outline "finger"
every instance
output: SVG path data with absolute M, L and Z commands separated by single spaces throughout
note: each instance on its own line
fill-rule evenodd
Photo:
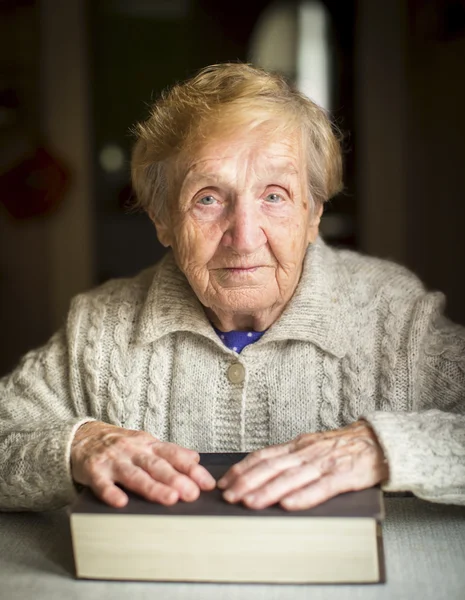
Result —
M 314 507 L 339 494 L 368 488 L 377 483 L 376 478 L 370 474 L 369 466 L 365 461 L 358 463 L 358 468 L 353 468 L 353 457 L 347 455 L 338 458 L 334 462 L 335 469 L 323 475 L 320 479 L 289 494 L 280 501 L 281 506 L 288 510 L 300 510 Z M 346 463 L 351 465 L 349 469 L 345 467 Z M 341 463 L 344 466 L 340 468 Z
M 292 492 L 280 500 L 280 505 L 287 510 L 303 510 L 312 508 L 343 492 L 350 491 L 350 487 L 335 475 L 328 475 L 296 491 Z
M 212 490 L 216 485 L 216 481 L 208 471 L 202 466 L 198 464 L 200 457 L 197 452 L 183 448 L 175 444 L 169 443 L 163 443 L 159 445 L 154 445 L 154 453 L 159 456 L 165 459 L 178 471 L 188 476 L 203 490 Z
M 194 450 L 188 449 L 171 442 L 158 442 L 153 444 L 153 449 L 156 454 L 164 458 L 178 469 L 178 465 L 194 462 L 198 463 L 200 459 L 200 456 L 198 452 Z
M 326 444 L 322 444 L 320 453 L 311 460 L 307 462 L 307 454 L 302 451 L 289 455 L 300 460 L 300 464 L 293 466 L 289 461 L 288 465 L 283 460 L 281 466 L 281 473 L 250 492 L 244 493 L 242 499 L 246 505 L 255 508 L 262 508 L 277 502 L 286 495 L 328 474 L 334 474 L 341 478 L 359 482 L 359 489 L 365 486 L 366 481 L 368 486 L 378 482 L 373 479 L 373 468 L 366 458 L 354 455 L 348 450 L 351 446 L 327 448 Z M 243 478 L 247 477 L 253 472 L 247 472 Z
M 362 467 L 359 457 L 357 462 L 354 455 L 348 452 L 348 448 L 355 448 L 355 444 L 343 446 L 335 445 L 331 440 L 323 440 L 315 444 L 320 448 L 316 454 L 313 450 L 309 453 L 307 448 L 269 461 L 264 461 L 248 471 L 233 484 L 224 495 L 226 500 L 233 501 L 242 501 L 251 508 L 262 508 L 274 504 L 293 491 L 297 490 L 331 472 L 335 472 L 355 478 L 355 474 L 350 472 L 354 470 L 354 465 L 358 464 L 360 472 L 364 479 L 368 470 Z
M 310 508 L 319 504 L 338 494 L 368 488 L 382 481 L 383 470 L 379 468 L 378 455 L 373 451 L 366 451 L 366 446 L 361 439 L 354 443 L 349 444 L 344 448 L 340 448 L 329 456 L 324 458 L 320 466 L 322 473 L 320 479 L 289 494 L 280 500 L 280 504 L 285 508 L 291 510 Z
M 302 465 L 287 470 L 283 472 L 275 478 L 259 488 L 249 493 L 245 494 L 242 500 L 249 508 L 260 509 L 270 506 L 281 500 L 290 494 L 320 479 L 323 474 L 319 465 L 311 463 Z
M 165 505 L 171 505 L 177 502 L 179 495 L 177 491 L 163 483 L 154 480 L 146 471 L 135 465 L 129 462 L 116 464 L 115 471 L 115 481 L 121 484 L 126 488 L 138 494 L 148 500 L 154 502 L 158 502 Z
M 282 455 L 274 458 L 265 459 L 256 464 L 236 478 L 224 494 L 225 501 L 234 502 L 240 501 L 246 495 L 258 490 L 285 471 L 299 466 L 303 464 L 304 460 L 303 455 L 296 453 Z
M 276 456 L 272 458 L 265 458 L 237 476 L 230 484 L 227 491 L 224 496 L 227 501 L 233 502 L 241 500 L 245 495 L 262 486 L 276 477 L 282 472 L 306 463 L 317 462 L 322 463 L 323 458 L 331 454 L 334 448 L 334 441 L 321 439 L 316 443 L 296 451 L 295 452 L 296 440 L 277 448 L 281 451 L 285 450 L 287 453 Z M 268 453 L 262 452 L 262 456 Z M 319 471 L 324 471 L 321 467 Z M 223 483 L 220 487 L 224 487 Z
M 128 499 L 127 495 L 109 479 L 103 477 L 92 481 L 91 480 L 90 486 L 95 495 L 108 505 L 117 508 L 121 508 L 127 505 Z
M 217 483 L 214 477 L 210 474 L 206 468 L 201 465 L 197 464 L 193 464 L 187 469 L 186 473 L 201 489 L 206 491 L 215 489 Z
M 133 463 L 147 472 L 154 480 L 164 484 L 176 491 L 181 499 L 185 501 L 192 501 L 198 498 L 200 491 L 198 486 L 192 479 L 176 470 L 167 460 L 156 456 L 144 454 L 134 458 Z
M 234 480 L 259 463 L 264 460 L 268 460 L 290 453 L 291 443 L 283 444 L 272 446 L 256 451 L 248 455 L 241 461 L 233 465 L 220 479 L 217 483 L 219 488 L 224 489 L 231 486 Z

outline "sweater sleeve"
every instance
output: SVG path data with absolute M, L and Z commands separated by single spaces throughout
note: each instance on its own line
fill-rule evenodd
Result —
M 40 510 L 54 508 L 67 504 L 73 498 L 75 491 L 70 470 L 70 447 L 76 429 L 83 423 L 91 419 L 86 416 L 84 407 L 77 405 L 75 393 L 71 390 L 69 373 L 70 367 L 65 330 L 61 330 L 43 347 L 28 353 L 13 373 L 0 380 L 0 510 Z
M 407 338 L 407 379 L 410 412 L 375 412 L 364 416 L 373 428 L 384 450 L 389 464 L 390 478 L 382 487 L 387 491 L 410 491 L 420 498 L 435 502 L 458 504 L 465 504 L 465 329 L 448 321 L 442 314 L 443 298 L 441 294 L 426 294 L 415 305 Z

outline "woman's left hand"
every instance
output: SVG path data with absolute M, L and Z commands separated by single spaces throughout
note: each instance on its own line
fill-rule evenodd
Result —
M 381 447 L 374 432 L 366 421 L 358 421 L 339 430 L 301 435 L 291 442 L 269 447 L 249 454 L 246 458 L 229 469 L 217 484 L 224 491 L 224 498 L 228 501 L 234 503 L 242 501 L 246 506 L 256 509 L 264 508 L 279 502 L 282 507 L 288 510 L 300 510 L 313 507 L 340 493 L 369 488 L 389 478 L 388 465 Z

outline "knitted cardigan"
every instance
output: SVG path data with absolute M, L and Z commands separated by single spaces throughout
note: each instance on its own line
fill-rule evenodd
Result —
M 0 381 L 0 508 L 4 510 L 47 509 L 71 502 L 75 492 L 70 470 L 70 446 L 76 429 L 87 420 L 96 419 L 131 429 L 144 429 L 160 439 L 205 452 L 249 451 L 290 440 L 302 433 L 338 428 L 363 417 L 372 424 L 389 462 L 390 478 L 382 487 L 391 491 L 408 490 L 429 501 L 465 504 L 465 330 L 441 316 L 444 299 L 441 293 L 427 293 L 418 279 L 399 265 L 328 247 L 320 238 L 308 249 L 299 286 L 284 312 L 259 341 L 246 347 L 240 354 L 228 349 L 218 337 L 189 285 L 169 253 L 161 262 L 132 279 L 114 280 L 73 300 L 65 327 L 43 347 L 27 354 L 13 373 Z M 234 384 L 228 377 L 228 367 L 240 362 L 245 370 L 245 380 Z

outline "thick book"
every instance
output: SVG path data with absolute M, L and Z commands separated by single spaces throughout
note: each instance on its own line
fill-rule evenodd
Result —
M 194 503 L 181 502 L 169 507 L 146 501 L 130 492 L 127 507 L 117 509 L 105 505 L 87 489 L 82 492 L 70 511 L 71 529 L 77 578 L 124 580 L 291 583 L 376 583 L 384 581 L 384 563 L 381 524 L 384 514 L 382 492 L 378 487 L 342 494 L 312 509 L 299 511 L 286 511 L 277 505 L 261 510 L 250 509 L 241 504 L 229 504 L 225 502 L 219 489 L 202 493 Z M 232 453 L 228 454 L 201 454 L 201 462 L 218 480 L 233 463 L 243 458 L 246 454 Z

